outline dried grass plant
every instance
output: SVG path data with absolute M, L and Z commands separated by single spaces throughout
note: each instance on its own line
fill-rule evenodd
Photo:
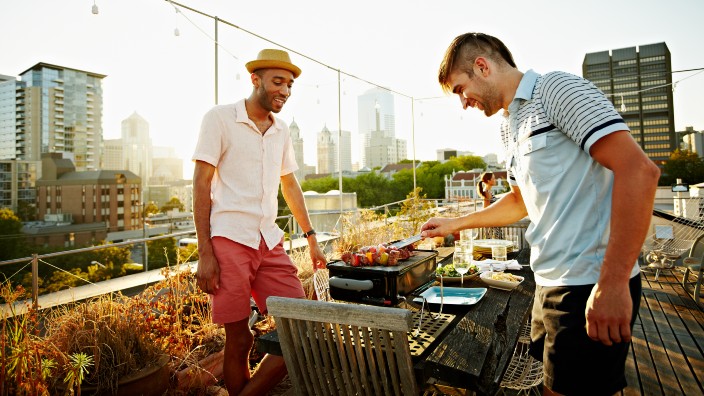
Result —
M 20 286 L 13 288 L 10 282 L 3 282 L 0 286 L 0 295 L 6 303 L 9 310 L 3 312 L 0 330 L 0 395 L 49 395 L 49 383 L 54 373 L 56 362 L 62 355 L 53 345 L 46 343 L 40 336 L 39 316 L 36 310 L 27 304 L 26 313 L 18 315 L 17 304 L 26 294 L 25 290 Z
M 53 345 L 67 356 L 75 356 L 82 354 L 92 357 L 93 367 L 85 375 L 84 384 L 96 388 L 96 394 L 111 394 L 115 392 L 120 378 L 155 364 L 164 351 L 143 332 L 139 331 L 144 320 L 142 313 L 136 309 L 132 299 L 119 294 L 112 295 L 106 294 L 95 298 L 87 302 L 59 308 L 50 313 L 46 323 L 46 342 Z M 70 361 L 61 361 L 58 366 L 58 378 L 67 378 L 72 372 Z

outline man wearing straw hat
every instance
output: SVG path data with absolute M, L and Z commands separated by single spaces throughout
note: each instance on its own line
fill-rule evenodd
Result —
M 288 126 L 272 114 L 280 112 L 291 93 L 292 84 L 302 71 L 291 62 L 287 52 L 274 49 L 265 49 L 259 52 L 257 59 L 247 63 L 246 68 L 250 72 L 253 89 L 249 97 L 233 104 L 215 106 L 204 116 L 194 156 L 194 215 L 198 240 L 197 284 L 205 292 L 211 294 L 213 322 L 224 324 L 226 335 L 224 358 L 224 380 L 230 395 L 262 395 L 279 383 L 286 373 L 283 357 L 266 355 L 255 374 L 250 377 L 248 357 L 253 344 L 253 338 L 248 323 L 251 296 L 262 313 L 266 313 L 266 298 L 272 295 L 297 298 L 306 297 L 295 267 L 283 247 L 283 232 L 276 224 L 279 185 L 294 217 L 305 232 L 314 268 L 324 268 L 326 259 L 316 240 L 300 186 L 293 173 L 297 168 Z

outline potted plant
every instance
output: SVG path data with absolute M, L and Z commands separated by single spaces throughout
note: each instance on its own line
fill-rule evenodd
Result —
M 134 300 L 118 294 L 112 295 L 107 294 L 97 297 L 87 302 L 60 308 L 50 313 L 46 323 L 45 343 L 53 346 L 61 352 L 56 369 L 54 388 L 56 393 L 131 395 L 138 389 L 138 394 L 149 395 L 162 395 L 168 388 L 169 374 L 167 364 L 169 359 L 160 346 L 152 341 L 148 335 L 138 330 L 143 322 L 143 313 L 136 309 Z M 148 388 L 139 389 L 135 383 L 144 378 L 149 373 Z

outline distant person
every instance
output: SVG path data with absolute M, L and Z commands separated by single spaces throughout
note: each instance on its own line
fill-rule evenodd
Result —
M 508 225 L 528 215 L 531 222 L 525 236 L 531 247 L 531 263 L 537 285 L 532 315 L 531 353 L 545 364 L 544 394 L 593 395 L 611 395 L 626 387 L 624 371 L 634 321 L 640 304 L 641 284 L 637 259 L 650 224 L 659 169 L 644 153 L 631 136 L 627 125 L 603 93 L 587 80 L 564 72 L 553 72 L 541 75 L 531 70 L 524 73 L 518 70 L 510 51 L 499 39 L 482 33 L 467 33 L 453 39 L 439 68 L 439 81 L 443 89 L 458 96 L 463 108 L 478 108 L 488 117 L 503 110 L 501 133 L 511 191 L 486 209 L 457 218 L 431 218 L 422 227 L 423 236 L 447 235 L 462 229 Z
M 482 174 L 476 187 L 478 196 L 483 197 L 483 209 L 488 207 L 498 199 L 492 194 L 492 189 L 496 184 L 496 179 L 494 173 L 486 171 Z M 503 233 L 501 229 L 496 227 L 486 229 L 487 238 L 503 239 Z
M 283 232 L 275 222 L 278 207 L 277 198 L 279 187 L 297 222 L 305 232 L 314 268 L 324 268 L 326 261 L 311 224 L 300 185 L 293 173 L 297 168 L 289 130 L 286 124 L 271 113 L 279 113 L 291 94 L 292 84 L 302 71 L 293 64 L 285 50 L 265 49 L 258 53 L 257 59 L 246 64 L 253 86 L 251 96 L 233 104 L 216 106 L 205 114 L 193 159 L 196 163 L 194 173 L 194 215 L 198 240 L 197 284 L 205 292 L 211 294 L 213 322 L 224 324 L 226 335 L 224 366 L 224 379 L 229 395 L 264 395 L 287 375 L 283 357 L 266 355 L 251 379 L 248 358 L 254 341 L 248 323 L 251 296 L 262 313 L 266 314 L 266 298 L 272 295 L 297 298 L 304 298 L 305 294 L 295 266 L 283 248 Z

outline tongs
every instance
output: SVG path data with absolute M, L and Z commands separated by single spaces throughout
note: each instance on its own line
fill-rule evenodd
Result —
M 419 234 L 417 234 L 401 240 L 394 242 L 389 245 L 390 246 L 396 247 L 400 249 L 408 246 L 422 239 L 422 236 Z

